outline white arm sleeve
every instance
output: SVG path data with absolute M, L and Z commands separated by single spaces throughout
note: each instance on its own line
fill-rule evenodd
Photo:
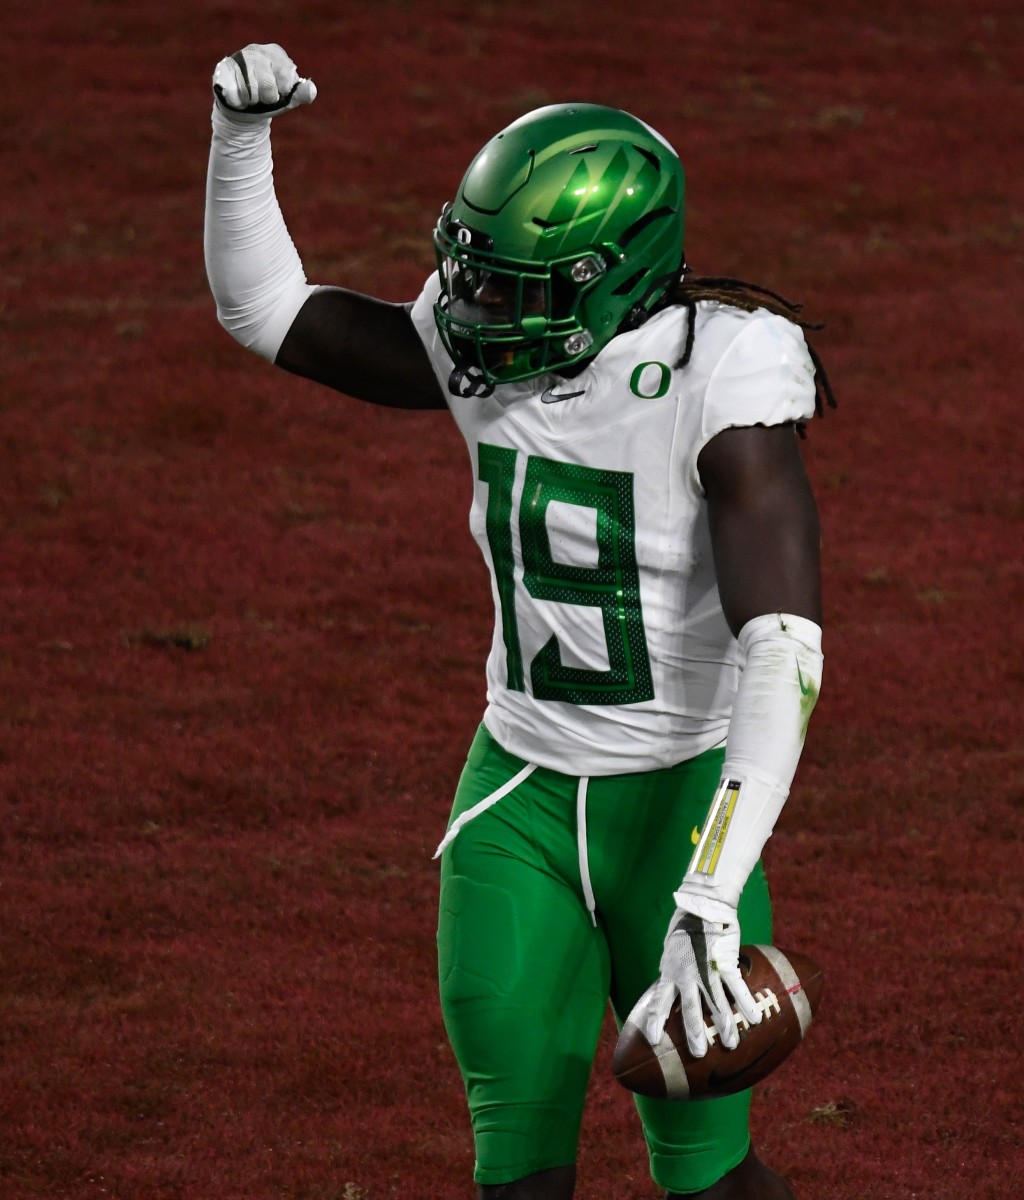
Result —
M 303 266 L 286 228 L 274 190 L 269 120 L 236 122 L 215 103 L 212 117 L 213 133 L 208 171 L 204 239 L 207 276 L 217 305 L 218 320 L 239 343 L 273 362 L 297 313 L 315 288 L 307 284 Z
M 728 909 L 735 911 L 742 888 L 756 863 L 784 805 L 797 768 L 810 716 L 819 694 L 822 674 L 821 629 L 815 622 L 796 616 L 779 613 L 755 617 L 740 630 L 738 639 L 745 661 L 730 723 L 722 778 L 708 817 L 676 899 L 678 906 L 709 920 L 729 920 Z

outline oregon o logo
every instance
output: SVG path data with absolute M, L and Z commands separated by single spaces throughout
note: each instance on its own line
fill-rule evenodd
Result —
M 671 370 L 667 365 L 659 361 L 647 361 L 637 365 L 632 372 L 629 383 L 630 389 L 637 397 L 645 399 L 659 399 L 667 393 L 671 379 Z

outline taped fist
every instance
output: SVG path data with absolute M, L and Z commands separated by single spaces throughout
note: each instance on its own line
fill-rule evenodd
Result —
M 653 988 L 648 1006 L 644 1032 L 651 1044 L 658 1044 L 678 995 L 688 1049 L 695 1058 L 702 1058 L 708 1050 L 710 1031 L 704 1015 L 704 1004 L 724 1047 L 734 1049 L 740 1041 L 730 996 L 740 1014 L 751 1026 L 761 1023 L 762 1012 L 742 977 L 739 964 L 740 927 L 733 911 L 731 920 L 709 920 L 678 908 L 669 925 L 660 965 L 660 978 Z
M 213 90 L 219 104 L 238 119 L 263 119 L 313 101 L 316 95 L 316 88 L 312 80 L 300 77 L 294 63 L 279 44 L 250 44 L 218 62 L 213 77 Z

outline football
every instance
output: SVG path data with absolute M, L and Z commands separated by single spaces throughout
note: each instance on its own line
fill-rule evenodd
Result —
M 672 1008 L 664 1033 L 655 1046 L 648 1042 L 643 1032 L 645 1008 L 654 986 L 642 996 L 623 1025 L 613 1056 L 612 1069 L 619 1082 L 638 1094 L 663 1099 L 694 1100 L 722 1097 L 749 1088 L 778 1067 L 799 1045 L 820 1002 L 824 983 L 822 968 L 804 955 L 765 945 L 742 945 L 740 952 L 740 972 L 763 1013 L 761 1023 L 752 1026 L 735 1010 L 740 1037 L 739 1045 L 733 1050 L 724 1049 L 708 1018 L 710 1045 L 704 1058 L 694 1058 L 688 1051 L 678 999 Z

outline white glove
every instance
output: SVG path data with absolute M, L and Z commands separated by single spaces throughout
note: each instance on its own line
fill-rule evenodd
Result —
M 316 95 L 316 86 L 310 79 L 300 77 L 294 63 L 279 44 L 250 44 L 218 63 L 213 75 L 213 90 L 218 103 L 237 120 L 260 120 L 313 101 Z
M 660 965 L 660 977 L 653 990 L 649 1004 L 645 1035 L 653 1046 L 660 1041 L 674 1001 L 679 995 L 682 1020 L 689 1050 L 694 1057 L 703 1057 L 712 1041 L 713 1033 L 706 1024 L 701 1001 L 706 1001 L 714 1027 L 727 1050 L 735 1048 L 740 1040 L 736 1017 L 729 999 L 729 994 L 746 1024 L 758 1024 L 762 1018 L 762 1011 L 741 977 L 739 966 L 740 926 L 734 909 L 729 917 L 723 904 L 720 920 L 708 920 L 678 907 L 669 925 Z

